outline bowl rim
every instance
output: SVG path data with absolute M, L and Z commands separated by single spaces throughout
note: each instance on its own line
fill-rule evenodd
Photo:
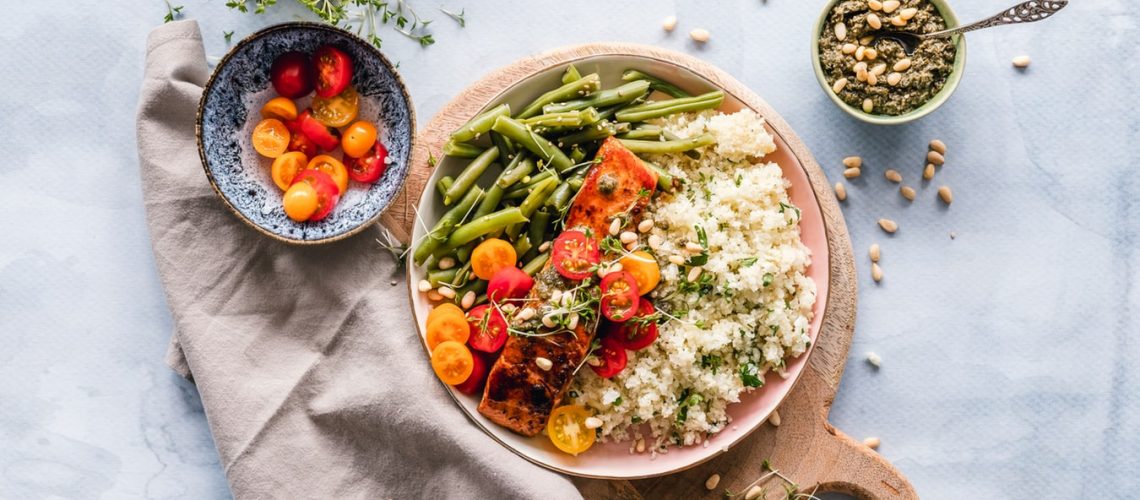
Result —
M 354 236 L 375 224 L 400 196 L 408 177 L 412 153 L 416 147 L 416 121 L 415 108 L 406 84 L 394 65 L 377 47 L 349 31 L 321 23 L 308 21 L 291 21 L 271 25 L 248 35 L 232 46 L 214 68 L 202 90 L 197 109 L 195 123 L 195 133 L 200 162 L 211 186 L 226 208 L 240 220 L 260 233 L 273 239 L 296 246 L 309 246 L 335 242 Z M 209 167 L 202 137 L 204 112 L 207 98 L 221 70 L 237 52 L 251 42 L 275 32 L 291 30 L 297 28 L 318 30 L 348 37 L 357 41 L 375 56 L 388 70 L 393 76 L 401 95 L 407 104 L 409 121 L 409 140 L 408 157 L 403 160 L 409 166 L 396 182 L 395 195 L 370 218 L 342 233 L 322 238 L 309 240 L 289 238 L 273 232 L 249 219 L 236 208 L 221 190 Z
M 952 72 L 941 90 L 921 106 L 909 112 L 899 115 L 885 115 L 869 114 L 842 101 L 831 89 L 823 72 L 820 55 L 819 36 L 828 17 L 835 5 L 844 0 L 827 0 L 814 26 L 811 42 L 811 55 L 814 73 L 819 84 L 830 100 L 854 118 L 864 122 L 879 125 L 899 125 L 920 119 L 932 113 L 943 105 L 957 89 L 961 80 L 966 64 L 967 53 L 965 36 L 961 34 L 953 35 L 956 52 Z M 945 20 L 948 28 L 958 27 L 959 21 L 947 0 L 927 0 L 936 8 Z

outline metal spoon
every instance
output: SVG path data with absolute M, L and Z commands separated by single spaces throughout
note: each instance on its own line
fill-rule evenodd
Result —
M 900 44 L 907 55 L 912 55 L 919 44 L 924 40 L 945 37 L 985 28 L 1004 25 L 1025 23 L 1039 21 L 1052 16 L 1068 4 L 1068 0 L 1036 0 L 1021 3 L 986 19 L 970 24 L 950 29 L 924 34 L 884 29 L 873 31 L 867 35 L 875 37 L 876 42 L 883 39 L 893 40 Z

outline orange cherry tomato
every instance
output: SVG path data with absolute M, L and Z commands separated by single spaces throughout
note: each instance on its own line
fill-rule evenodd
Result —
M 452 315 L 464 318 L 467 316 L 460 307 L 453 303 L 445 302 L 434 307 L 429 313 L 425 324 L 429 324 L 438 317 L 446 315 Z
M 287 216 L 295 221 L 302 222 L 308 220 L 317 210 L 320 203 L 319 196 L 315 188 L 307 183 L 302 182 L 291 185 L 285 193 L 283 197 L 283 206 Z
M 471 264 L 472 270 L 479 279 L 489 280 L 501 269 L 505 267 L 514 267 L 517 262 L 517 254 L 512 244 L 504 240 L 496 238 L 489 238 L 478 245 L 473 251 L 471 257 Z
M 431 363 L 434 371 L 443 382 L 449 385 L 456 385 L 465 382 L 471 375 L 474 369 L 473 355 L 466 346 L 461 343 L 449 340 L 441 343 L 432 350 Z
M 276 97 L 267 102 L 261 109 L 260 113 L 262 117 L 268 119 L 270 118 L 279 120 L 283 122 L 288 122 L 296 119 L 298 115 L 298 111 L 296 105 L 291 99 L 284 97 Z
M 592 447 L 596 439 L 596 432 L 586 426 L 586 419 L 592 416 L 591 412 L 583 406 L 577 405 L 568 405 L 559 407 L 553 410 L 548 420 L 546 427 L 547 433 L 552 442 L 559 450 L 576 456 Z
M 287 152 L 275 158 L 271 168 L 271 176 L 276 185 L 283 191 L 287 191 L 292 184 L 298 172 L 306 168 L 308 159 L 304 153 L 300 152 Z
M 286 152 L 290 142 L 291 135 L 288 129 L 282 121 L 273 118 L 261 120 L 255 128 L 252 135 L 252 143 L 255 150 L 264 157 L 275 158 Z
M 341 161 L 329 155 L 318 155 L 310 160 L 306 168 L 323 172 L 329 175 L 335 182 L 342 196 L 347 190 L 349 178 L 347 170 Z
M 466 343 L 470 334 L 470 327 L 465 316 L 459 316 L 448 314 L 438 316 L 438 317 L 428 324 L 426 338 L 429 350 L 433 350 L 441 343 L 447 341 L 455 341 L 461 343 Z
M 638 286 L 638 290 L 641 295 L 646 295 L 660 283 L 660 268 L 655 258 L 647 252 L 643 251 L 636 251 L 620 259 L 623 270 L 628 272 L 634 276 Z
M 353 158 L 360 158 L 369 152 L 375 143 L 378 135 L 376 127 L 372 123 L 365 121 L 356 121 L 349 126 L 342 134 L 342 147 L 345 154 Z
M 348 125 L 357 117 L 359 110 L 359 95 L 351 85 L 338 95 L 326 98 L 318 96 L 314 97 L 311 105 L 313 118 L 330 127 L 342 127 Z

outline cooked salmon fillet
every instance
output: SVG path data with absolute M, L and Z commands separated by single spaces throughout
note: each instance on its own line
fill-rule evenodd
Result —
M 490 370 L 483 397 L 478 408 L 481 414 L 500 425 L 525 436 L 534 436 L 543 429 L 552 411 L 562 400 L 576 369 L 587 355 L 595 333 L 596 322 L 580 322 L 573 333 L 567 332 L 540 337 L 511 335 L 507 340 L 502 354 Z M 634 227 L 640 221 L 649 198 L 643 190 L 652 191 L 656 184 L 656 174 L 612 136 L 603 143 L 596 156 L 602 160 L 593 166 L 586 176 L 581 189 L 568 211 L 564 227 L 590 232 L 599 240 L 607 234 L 613 218 L 623 214 Z M 525 307 L 537 307 L 548 300 L 553 289 L 570 289 L 580 283 L 563 279 L 551 265 L 552 259 L 536 277 L 537 284 L 531 292 Z M 535 361 L 540 356 L 553 362 L 550 370 L 540 370 Z

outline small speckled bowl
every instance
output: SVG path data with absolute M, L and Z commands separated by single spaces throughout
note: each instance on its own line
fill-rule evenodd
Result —
M 196 130 L 200 156 L 208 179 L 229 209 L 240 219 L 267 236 L 292 244 L 319 244 L 343 239 L 364 229 L 376 221 L 401 190 L 408 171 L 408 163 L 413 146 L 415 126 L 414 110 L 405 86 L 392 65 L 374 46 L 347 31 L 316 23 L 295 22 L 272 26 L 249 36 L 234 46 L 218 65 L 206 86 L 199 104 Z M 270 174 L 271 159 L 258 156 L 251 146 L 251 132 L 260 119 L 259 110 L 264 103 L 276 96 L 270 81 L 270 67 L 277 57 L 289 51 L 299 51 L 310 54 L 326 43 L 342 49 L 352 58 L 354 66 L 353 84 L 360 95 L 360 119 L 374 122 L 391 161 L 382 177 L 374 185 L 352 182 L 331 215 L 319 222 L 296 222 L 287 217 L 282 206 L 282 192 L 272 181 Z M 307 107 L 312 99 L 308 96 L 296 100 L 299 110 Z M 331 155 L 341 158 L 339 149 Z
M 933 112 L 946 102 L 956 89 L 961 79 L 966 60 L 966 45 L 964 35 L 953 35 L 956 53 L 952 71 L 943 87 L 934 97 L 918 108 L 902 115 L 892 116 L 865 113 L 862 109 L 850 105 L 840 99 L 832 90 L 822 69 L 820 58 L 819 37 L 833 8 L 843 0 L 830 0 L 826 4 L 814 27 L 811 43 L 811 53 L 813 68 L 817 79 L 826 95 L 838 106 L 850 115 L 863 122 L 881 125 L 899 125 L 919 119 Z M 927 0 L 937 9 L 950 28 L 958 26 L 960 22 L 945 0 Z

